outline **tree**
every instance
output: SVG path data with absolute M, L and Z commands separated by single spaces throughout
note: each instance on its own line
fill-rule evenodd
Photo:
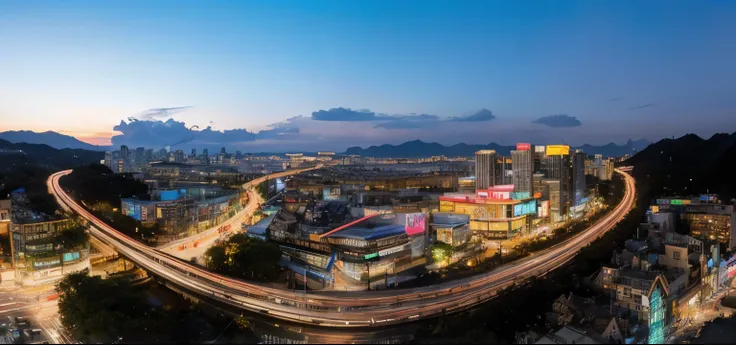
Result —
M 80 226 L 76 226 L 62 231 L 55 239 L 55 244 L 63 246 L 64 250 L 68 250 L 79 249 L 86 246 L 89 240 L 89 234 L 87 234 L 84 227 Z
M 216 272 L 227 274 L 237 277 L 266 281 L 273 281 L 279 278 L 280 270 L 278 266 L 278 262 L 281 257 L 281 251 L 279 247 L 272 243 L 248 237 L 242 234 L 235 234 L 228 241 L 222 244 L 214 246 L 207 250 L 205 254 L 205 260 L 207 267 Z
M 452 255 L 452 246 L 446 243 L 438 241 L 434 243 L 431 251 L 433 259 L 438 262 L 442 262 L 442 261 L 451 259 Z
M 59 311 L 63 326 L 71 332 L 75 339 L 84 342 L 95 342 L 110 343 L 125 335 L 145 333 L 144 328 L 153 330 L 159 322 L 154 318 L 155 314 L 147 304 L 145 296 L 126 281 L 119 279 L 111 279 L 103 280 L 99 276 L 93 277 L 87 276 L 85 271 L 68 275 L 56 285 L 59 292 Z
M 204 257 L 207 268 L 208 267 L 214 271 L 219 272 L 225 272 L 228 267 L 228 257 L 226 253 L 225 247 L 221 245 L 216 245 L 211 247 L 205 252 Z

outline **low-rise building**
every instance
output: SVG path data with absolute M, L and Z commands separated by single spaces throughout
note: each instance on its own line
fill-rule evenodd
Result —
M 88 243 L 81 243 L 69 244 L 60 239 L 61 233 L 81 226 L 70 219 L 56 218 L 34 211 L 30 206 L 24 190 L 18 190 L 11 193 L 12 197 L 12 210 L 10 226 L 10 242 L 12 266 L 15 270 L 15 282 L 20 285 L 30 286 L 50 283 L 60 279 L 66 274 L 83 270 L 90 268 Z
M 458 247 L 470 242 L 472 236 L 469 227 L 470 218 L 468 215 L 447 213 L 432 213 L 432 221 L 430 224 L 431 231 L 434 235 L 435 240 L 448 244 L 454 247 Z
M 495 239 L 507 239 L 514 236 L 524 230 L 528 230 L 531 225 L 531 219 L 537 216 L 538 211 L 537 200 L 527 193 L 517 199 L 513 198 L 513 185 L 492 186 L 487 190 L 479 190 L 473 195 L 454 193 L 447 193 L 440 198 L 439 212 L 469 215 L 470 220 L 469 227 L 473 233 L 483 237 Z

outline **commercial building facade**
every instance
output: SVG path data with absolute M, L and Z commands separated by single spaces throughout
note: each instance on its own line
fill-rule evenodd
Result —
M 533 193 L 533 174 L 535 173 L 534 162 L 534 154 L 532 146 L 526 143 L 517 144 L 516 150 L 511 150 L 511 157 L 513 165 L 513 182 L 515 192 L 524 192 Z
M 479 189 L 486 189 L 495 185 L 500 173 L 497 169 L 496 160 L 497 162 L 497 155 L 495 150 L 481 150 L 476 152 L 475 157 L 475 166 L 476 188 Z
M 56 239 L 62 231 L 73 228 L 78 225 L 69 219 L 24 223 L 11 223 L 11 246 L 13 265 L 16 270 L 16 283 L 25 286 L 30 286 L 49 283 L 62 278 L 66 274 L 90 268 L 88 244 L 77 248 L 66 248 L 56 243 Z
M 583 202 L 586 197 L 585 163 L 586 159 L 586 155 L 581 150 L 577 150 L 572 156 L 572 174 L 573 196 L 573 202 L 572 206 L 577 206 L 583 203 Z

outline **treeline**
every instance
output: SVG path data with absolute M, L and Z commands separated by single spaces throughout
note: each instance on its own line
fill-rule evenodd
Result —
M 190 304 L 188 308 L 173 308 L 169 305 L 152 306 L 150 302 L 152 298 L 148 295 L 146 285 L 133 285 L 129 279 L 115 278 L 102 279 L 98 276 L 90 277 L 85 271 L 68 275 L 57 284 L 59 295 L 58 306 L 62 324 L 72 335 L 75 340 L 86 343 L 201 343 L 213 337 L 211 327 L 199 317 L 196 308 Z
M 225 274 L 234 277 L 244 279 L 262 281 L 276 281 L 281 275 L 281 270 L 277 263 L 281 257 L 281 251 L 277 244 L 252 238 L 242 234 L 235 234 L 229 238 L 226 242 L 217 244 L 209 248 L 206 252 L 204 256 L 207 267 L 215 272 Z
M 148 188 L 146 184 L 133 178 L 130 174 L 115 174 L 108 167 L 98 164 L 93 164 L 76 168 L 69 175 L 62 177 L 60 181 L 61 185 L 77 199 L 83 201 L 89 205 L 101 203 L 106 203 L 116 208 L 120 207 L 120 199 L 148 193 Z
M 93 214 L 112 227 L 130 237 L 145 243 L 154 242 L 160 229 L 158 223 L 144 223 L 121 213 L 121 198 L 131 197 L 146 194 L 148 190 L 148 186 L 142 182 L 133 178 L 130 174 L 115 174 L 108 168 L 99 164 L 94 164 L 82 167 L 75 168 L 72 173 L 61 178 L 60 183 L 64 189 L 77 200 L 82 201 Z

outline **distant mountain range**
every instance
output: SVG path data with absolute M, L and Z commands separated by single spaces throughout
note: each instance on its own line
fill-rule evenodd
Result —
M 653 199 L 659 196 L 687 196 L 708 193 L 715 193 L 727 201 L 736 196 L 736 180 L 732 177 L 736 168 L 736 132 L 731 134 L 719 133 L 708 139 L 704 139 L 694 134 L 689 134 L 676 139 L 664 139 L 650 145 L 645 149 L 621 164 L 634 166 L 632 174 L 636 179 L 640 190 L 646 188 Z
M 45 144 L 13 143 L 0 139 L 0 173 L 11 171 L 24 166 L 29 167 L 36 166 L 52 170 L 61 170 L 94 163 L 99 163 L 104 157 L 104 153 L 100 151 L 95 151 L 79 149 L 57 149 Z
M 111 148 L 108 146 L 98 146 L 89 144 L 81 141 L 71 136 L 65 135 L 52 131 L 40 132 L 36 132 L 24 130 L 18 131 L 10 131 L 0 132 L 0 139 L 15 143 L 44 144 L 57 149 L 80 149 L 96 151 L 106 151 Z
M 515 146 L 506 146 L 494 143 L 483 145 L 474 145 L 461 143 L 450 146 L 445 146 L 438 143 L 427 143 L 420 140 L 414 140 L 398 145 L 391 145 L 371 146 L 365 149 L 358 147 L 351 147 L 346 150 L 345 155 L 358 155 L 368 157 L 396 157 L 409 158 L 444 155 L 450 157 L 455 157 L 462 156 L 469 157 L 474 155 L 476 151 L 486 149 L 492 149 L 502 155 L 509 155 L 511 150 L 515 150 Z M 622 156 L 626 154 L 633 154 L 647 147 L 651 143 L 645 139 L 635 141 L 629 140 L 625 145 L 618 145 L 611 143 L 605 145 L 599 146 L 590 145 L 586 144 L 579 147 L 572 147 L 575 149 L 581 149 L 588 154 L 601 154 L 607 157 L 615 157 Z

